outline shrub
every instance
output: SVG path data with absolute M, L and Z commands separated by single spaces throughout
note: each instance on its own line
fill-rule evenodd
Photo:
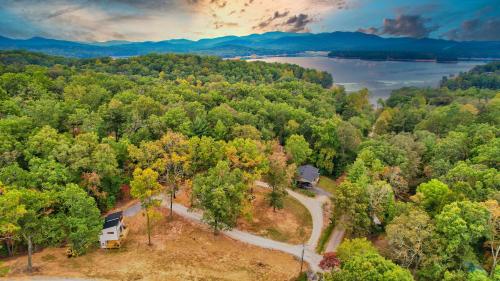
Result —
M 340 266 L 340 261 L 335 252 L 328 252 L 323 255 L 323 259 L 321 261 L 319 265 L 323 270 L 330 270 L 332 269 Z

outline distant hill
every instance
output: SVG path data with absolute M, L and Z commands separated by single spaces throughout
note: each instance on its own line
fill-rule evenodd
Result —
M 246 36 L 228 36 L 195 41 L 183 39 L 177 39 L 154 42 L 150 41 L 142 42 L 114 41 L 95 43 L 85 43 L 51 39 L 36 37 L 28 39 L 13 39 L 5 37 L 0 37 L 0 49 L 6 50 L 19 49 L 42 52 L 49 54 L 84 58 L 91 57 L 112 56 L 121 57 L 141 55 L 151 53 L 193 53 L 215 55 L 226 57 L 231 57 L 257 55 L 272 55 L 283 54 L 292 55 L 307 51 L 333 51 L 339 54 L 353 54 L 345 52 L 354 52 L 358 57 L 363 57 L 362 53 L 369 52 L 371 57 L 376 52 L 407 53 L 416 52 L 428 54 L 437 54 L 442 57 L 449 58 L 500 58 L 500 41 L 471 41 L 463 42 L 426 38 L 422 39 L 408 38 L 387 38 L 356 32 L 339 32 L 314 34 L 310 33 L 298 33 L 270 32 L 262 34 L 254 34 Z

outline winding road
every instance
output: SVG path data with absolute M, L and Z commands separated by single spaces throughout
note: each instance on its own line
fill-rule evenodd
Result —
M 305 245 L 294 245 L 272 240 L 246 232 L 235 229 L 221 232 L 224 234 L 236 240 L 253 245 L 268 249 L 277 250 L 294 255 L 300 259 L 304 250 L 304 259 L 309 265 L 312 271 L 317 272 L 323 271 L 319 266 L 322 256 L 316 253 L 315 249 L 320 237 L 323 226 L 323 204 L 328 197 L 321 195 L 311 198 L 305 196 L 292 190 L 287 189 L 288 194 L 296 199 L 306 207 L 311 212 L 313 227 L 311 235 L 308 241 Z M 194 212 L 182 205 L 177 203 L 172 203 L 173 211 L 184 218 L 200 223 L 202 223 L 202 215 L 198 212 Z M 133 216 L 141 211 L 140 203 L 136 203 L 123 211 L 124 216 Z M 168 196 L 163 196 L 162 206 L 169 208 L 170 204 Z M 257 181 L 256 185 L 266 188 L 270 188 L 265 182 Z

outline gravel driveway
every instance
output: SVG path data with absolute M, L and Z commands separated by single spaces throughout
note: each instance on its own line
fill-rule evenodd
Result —
M 313 225 L 312 233 L 304 248 L 304 260 L 309 264 L 311 269 L 316 272 L 322 271 L 318 265 L 323 257 L 315 252 L 315 248 L 321 235 L 323 224 L 323 211 L 322 206 L 324 201 L 329 199 L 325 196 L 318 196 L 315 198 L 310 198 L 289 189 L 287 189 L 288 194 L 296 199 L 304 205 L 311 213 Z M 276 241 L 242 231 L 234 229 L 227 231 L 223 231 L 224 234 L 236 240 L 267 249 L 276 250 L 291 254 L 298 258 L 302 255 L 303 245 L 294 245 Z M 183 217 L 196 222 L 202 222 L 202 214 L 199 212 L 193 212 L 186 207 L 174 202 L 173 207 L 174 212 Z M 140 203 L 137 203 L 124 210 L 124 216 L 133 216 L 140 212 L 141 208 Z M 169 208 L 169 197 L 163 194 L 162 206 Z M 256 181 L 256 185 L 266 188 L 269 188 L 266 182 Z

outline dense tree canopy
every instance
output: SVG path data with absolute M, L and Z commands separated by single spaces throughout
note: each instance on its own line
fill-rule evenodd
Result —
M 385 240 L 388 248 L 381 252 L 367 240 L 348 240 L 340 246 L 337 253 L 340 263 L 327 278 L 341 280 L 491 280 L 499 270 L 497 264 L 499 254 L 497 220 L 500 195 L 500 94 L 498 90 L 498 62 L 479 67 L 466 74 L 445 80 L 440 88 L 404 88 L 397 90 L 375 110 L 370 104 L 368 89 L 348 94 L 342 87 L 330 87 L 333 79 L 329 74 L 292 65 L 237 61 L 191 55 L 151 55 L 122 59 L 106 58 L 77 60 L 16 51 L 0 52 L 0 220 L 1 256 L 51 245 L 68 245 L 75 255 L 83 254 L 96 242 L 101 226 L 100 215 L 113 207 L 123 197 L 123 187 L 132 186 L 132 196 L 140 199 L 149 217 L 166 191 L 173 197 L 181 184 L 190 188 L 193 206 L 202 210 L 204 218 L 216 231 L 233 227 L 252 198 L 254 180 L 265 179 L 272 185 L 267 197 L 272 207 L 281 208 L 285 188 L 292 185 L 295 166 L 306 164 L 316 165 L 323 175 L 338 177 L 333 196 L 332 221 L 344 225 L 350 237 L 367 237 Z

